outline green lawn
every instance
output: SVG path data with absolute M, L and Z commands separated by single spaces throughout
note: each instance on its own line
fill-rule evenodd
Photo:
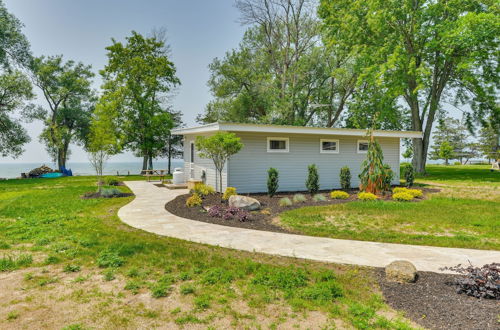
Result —
M 389 201 L 360 202 L 318 207 L 308 207 L 284 212 L 280 218 L 283 225 L 303 234 L 339 238 L 397 243 L 500 250 L 500 173 L 490 173 L 487 166 L 440 166 L 434 165 L 428 167 L 428 176 L 418 178 L 417 182 L 428 187 L 435 187 L 442 190 L 438 193 L 429 194 L 426 200 L 416 203 L 409 203 Z
M 118 209 L 133 198 L 81 200 L 80 195 L 95 189 L 94 179 L 87 176 L 55 179 L 8 180 L 0 183 L 0 328 L 61 328 L 74 329 L 97 328 L 147 328 L 197 325 L 206 328 L 274 328 L 278 326 L 308 328 L 335 324 L 339 327 L 409 329 L 405 320 L 383 303 L 371 269 L 332 265 L 247 253 L 192 243 L 158 236 L 130 228 L 119 221 L 116 215 Z

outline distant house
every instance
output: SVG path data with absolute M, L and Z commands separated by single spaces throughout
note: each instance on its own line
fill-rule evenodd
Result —
M 340 188 L 339 172 L 344 165 L 351 169 L 353 187 L 358 187 L 361 162 L 366 158 L 368 143 L 365 130 L 357 129 L 308 127 L 233 123 L 213 123 L 196 127 L 176 129 L 173 134 L 184 136 L 184 173 L 186 181 L 190 179 L 204 180 L 207 184 L 215 187 L 216 172 L 211 159 L 199 158 L 194 142 L 197 136 L 208 136 L 218 131 L 226 131 L 235 133 L 244 145 L 241 151 L 230 158 L 223 172 L 223 189 L 228 186 L 235 187 L 239 193 L 267 192 L 267 171 L 271 166 L 279 170 L 279 191 L 304 191 L 308 165 L 314 163 L 318 167 L 321 189 L 329 189 Z M 378 130 L 373 133 L 383 149 L 384 161 L 389 164 L 395 173 L 394 184 L 399 184 L 400 146 L 400 138 L 421 138 L 421 132 L 409 131 L 386 131 Z

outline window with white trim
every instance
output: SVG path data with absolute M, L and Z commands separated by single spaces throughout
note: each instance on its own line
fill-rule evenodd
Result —
M 267 152 L 289 152 L 289 138 L 273 137 L 268 137 L 267 140 Z
M 339 140 L 337 139 L 320 139 L 320 153 L 331 153 L 338 154 L 339 152 Z
M 360 153 L 367 153 L 369 145 L 369 141 L 367 140 L 358 140 L 357 143 L 357 152 Z

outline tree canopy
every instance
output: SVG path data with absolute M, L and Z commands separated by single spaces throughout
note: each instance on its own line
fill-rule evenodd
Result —
M 135 31 L 132 35 L 126 38 L 126 43 L 119 42 L 113 39 L 113 44 L 107 48 L 108 63 L 100 72 L 104 81 L 102 102 L 107 102 L 115 115 L 115 121 L 122 137 L 121 144 L 124 149 L 131 150 L 137 156 L 143 157 L 143 170 L 152 166 L 152 159 L 161 153 L 170 134 L 173 123 L 168 102 L 171 90 L 181 82 L 176 75 L 176 68 L 169 58 L 169 51 L 162 37 L 158 35 L 145 37 Z
M 383 89 L 387 95 L 398 99 L 410 113 L 411 129 L 424 132 L 423 139 L 413 139 L 414 156 L 413 161 L 417 172 L 424 172 L 431 131 L 437 114 L 446 101 L 457 106 L 471 104 L 470 120 L 484 118 L 486 113 L 497 113 L 498 109 L 495 103 L 499 81 L 498 66 L 500 23 L 498 3 L 492 0 L 415 1 L 411 0 L 333 0 L 322 0 L 319 11 L 324 23 L 328 44 L 341 45 L 357 56 L 355 66 L 359 71 L 358 79 Z

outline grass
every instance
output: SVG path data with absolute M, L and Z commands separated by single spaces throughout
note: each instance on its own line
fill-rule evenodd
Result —
M 296 209 L 281 214 L 281 222 L 294 230 L 308 235 L 383 242 L 438 246 L 500 250 L 500 223 L 499 219 L 500 209 L 500 173 L 490 173 L 487 166 L 442 166 L 434 165 L 428 167 L 428 176 L 417 178 L 417 183 L 431 187 L 435 186 L 442 190 L 438 193 L 430 194 L 427 199 L 417 203 L 408 203 L 389 201 L 355 202 L 344 204 Z
M 348 327 L 369 328 L 409 328 L 407 321 L 400 317 L 390 320 L 380 315 L 390 308 L 383 303 L 372 271 L 366 268 L 325 264 L 230 250 L 161 237 L 128 227 L 119 220 L 116 214 L 119 208 L 131 201 L 133 197 L 109 199 L 81 199 L 82 194 L 95 189 L 94 177 L 71 177 L 54 179 L 11 180 L 0 182 L 0 239 L 2 251 L 0 274 L 10 272 L 24 282 L 22 295 L 18 295 L 19 286 L 12 286 L 10 296 L 17 296 L 16 300 L 6 300 L 0 304 L 0 328 L 9 326 L 9 322 L 18 322 L 19 327 L 43 326 L 37 323 L 49 318 L 51 328 L 131 328 L 202 324 L 214 328 L 231 326 L 235 328 L 269 327 L 304 318 L 312 311 L 325 314 L 329 324 L 335 319 Z M 17 318 L 8 320 L 7 312 L 15 309 L 19 313 Z M 73 313 L 58 313 L 60 307 L 75 309 Z M 144 314 L 144 310 L 154 310 L 153 317 Z M 118 187 L 121 191 L 128 192 L 127 187 Z M 310 326 L 319 326 L 311 320 Z

